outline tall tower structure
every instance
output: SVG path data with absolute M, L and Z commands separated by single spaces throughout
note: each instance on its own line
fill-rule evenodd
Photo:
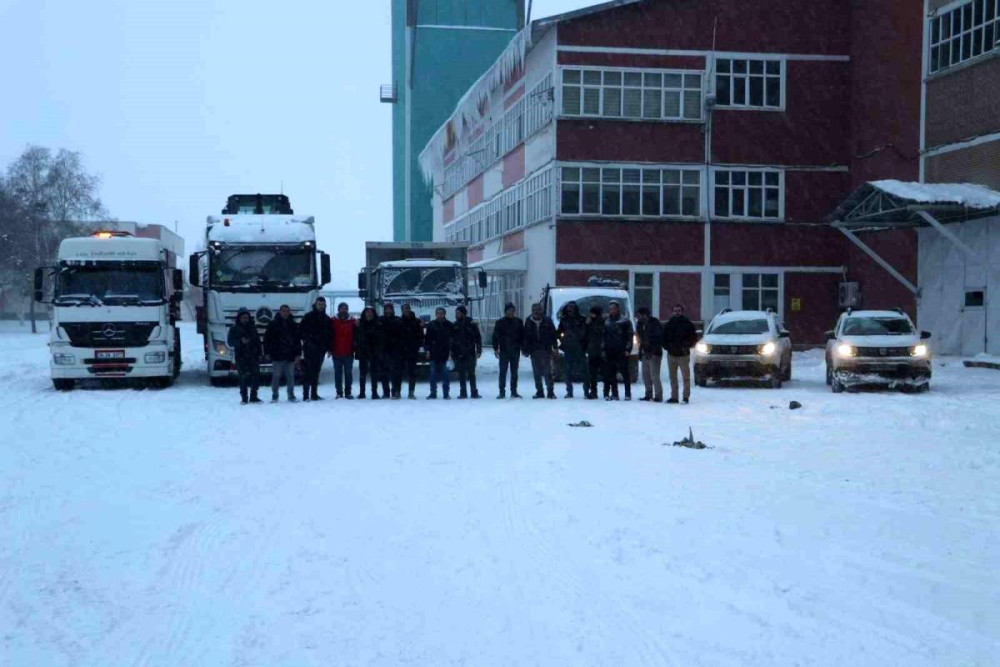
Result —
M 393 234 L 396 241 L 432 241 L 431 191 L 424 181 L 418 162 L 419 153 L 437 130 L 449 117 L 461 97 L 495 60 L 524 24 L 525 0 L 392 0 L 392 59 L 393 81 L 381 91 L 382 102 L 393 103 Z

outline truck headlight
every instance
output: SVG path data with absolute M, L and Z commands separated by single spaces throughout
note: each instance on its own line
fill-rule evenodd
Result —
M 846 358 L 853 357 L 855 354 L 855 350 L 853 346 L 845 344 L 842 344 L 837 347 L 837 352 L 839 356 Z
M 698 342 L 695 347 L 696 351 L 701 354 L 708 354 L 710 351 L 710 346 L 703 342 Z
M 776 343 L 769 341 L 760 347 L 760 353 L 766 356 L 773 355 L 777 349 Z
M 922 344 L 916 346 L 911 349 L 911 356 L 916 357 L 922 358 L 928 356 L 928 349 L 926 345 Z
M 145 362 L 151 364 L 158 364 L 166 362 L 166 352 L 162 351 L 158 352 L 154 352 L 146 353 L 144 357 Z
M 220 356 L 225 357 L 229 356 L 229 349 L 225 342 L 217 339 L 213 339 L 213 346 L 216 352 Z
M 57 365 L 71 365 L 75 364 L 75 356 L 71 354 L 55 353 L 53 356 L 53 362 Z

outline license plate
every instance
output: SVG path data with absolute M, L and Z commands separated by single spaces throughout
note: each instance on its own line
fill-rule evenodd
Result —
M 100 360 L 116 360 L 125 358 L 125 350 L 95 350 L 95 359 Z

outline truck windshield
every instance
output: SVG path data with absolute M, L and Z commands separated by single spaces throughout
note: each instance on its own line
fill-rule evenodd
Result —
M 56 305 L 155 305 L 163 303 L 163 274 L 161 268 L 156 264 L 145 267 L 138 266 L 128 267 L 115 266 L 111 267 L 94 266 L 68 267 L 62 268 L 57 277 L 54 296 Z
M 439 294 L 462 294 L 462 270 L 457 267 L 414 267 L 412 268 L 387 268 L 382 270 L 382 278 L 383 294 L 387 296 L 430 293 Z
M 295 290 L 314 288 L 316 283 L 314 254 L 312 248 L 261 246 L 225 247 L 211 256 L 211 282 L 213 288 Z

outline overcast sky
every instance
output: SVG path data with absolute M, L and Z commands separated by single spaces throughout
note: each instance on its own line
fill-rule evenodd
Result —
M 390 81 L 390 1 L 350 2 L 225 0 L 0 0 L 0 60 L 5 66 L 0 107 L 0 163 L 4 168 L 29 144 L 80 151 L 88 169 L 102 177 L 102 199 L 116 219 L 177 225 L 190 250 L 202 233 L 206 215 L 219 213 L 227 195 L 239 192 L 274 192 L 283 185 L 297 213 L 316 215 L 320 246 L 333 255 L 335 288 L 353 287 L 366 240 L 391 240 L 391 107 L 378 103 L 378 85 Z M 587 0 L 534 0 L 535 19 L 596 3 Z

